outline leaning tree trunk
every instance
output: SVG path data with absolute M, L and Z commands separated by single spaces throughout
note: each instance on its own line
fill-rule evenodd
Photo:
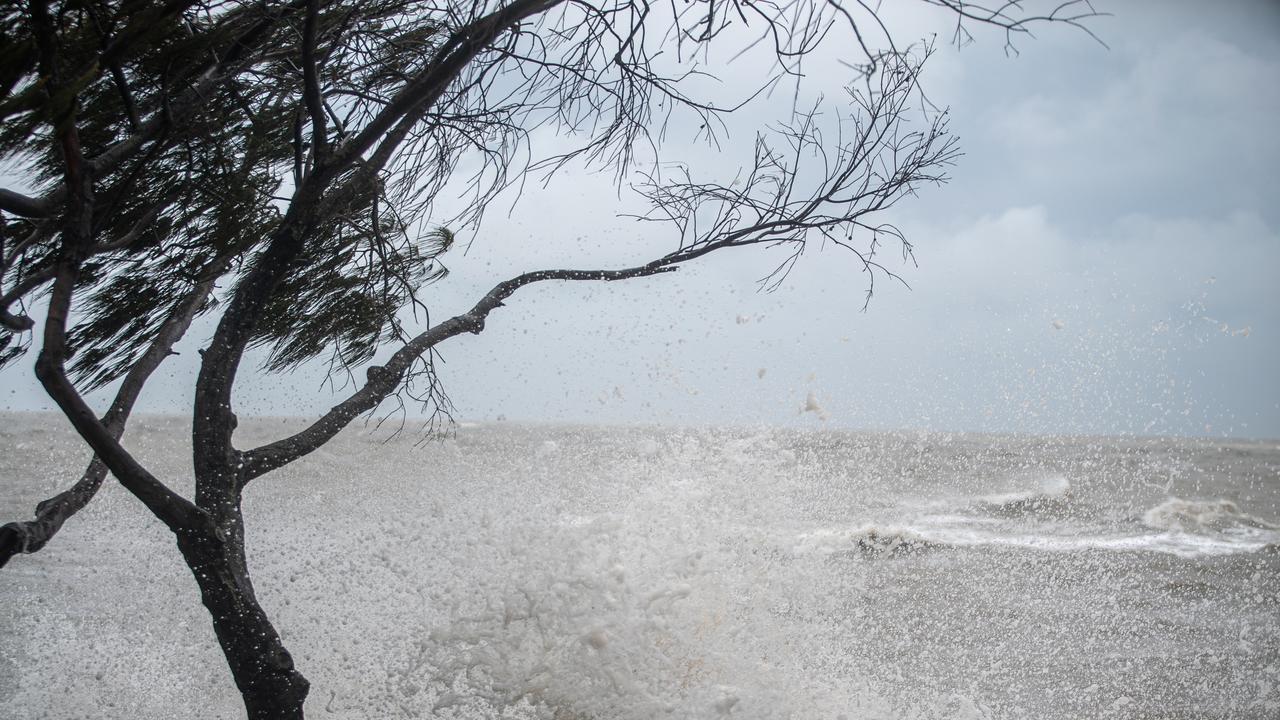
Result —
M 244 702 L 249 720 L 299 720 L 304 717 L 303 706 L 310 684 L 295 668 L 292 658 L 255 596 L 245 563 L 242 532 L 210 520 L 207 525 L 177 534 L 178 545 L 200 588 L 203 603 L 211 615 L 215 633 Z M 234 513 L 238 522 L 239 509 L 237 502 Z

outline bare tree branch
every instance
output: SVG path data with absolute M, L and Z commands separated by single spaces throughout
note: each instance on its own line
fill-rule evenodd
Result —
M 882 235 L 902 238 L 896 229 L 865 225 L 864 216 L 884 210 L 924 182 L 941 182 L 945 177 L 937 170 L 955 158 L 954 140 L 946 135 L 945 116 L 938 117 L 926 131 L 905 130 L 905 114 L 916 93 L 918 71 L 928 52 L 910 61 L 899 59 L 865 91 L 850 89 L 849 94 L 865 112 L 854 118 L 851 139 L 836 144 L 835 156 L 829 156 L 815 110 L 801 116 L 796 124 L 782 128 L 792 154 L 783 157 L 762 139 L 757 140 L 755 164 L 744 182 L 727 185 L 652 181 L 648 191 L 656 213 L 642 218 L 675 224 L 681 239 L 680 248 L 642 266 L 613 271 L 548 270 L 525 274 L 499 284 L 468 312 L 434 326 L 400 348 L 386 364 L 369 368 L 365 384 L 310 427 L 290 437 L 240 455 L 242 483 L 296 459 L 323 445 L 358 415 L 373 409 L 399 386 L 410 363 L 444 340 L 465 332 L 480 333 L 487 315 L 521 286 L 543 280 L 618 280 L 664 272 L 718 250 L 762 244 L 794 246 L 794 252 L 775 274 L 785 275 L 812 235 L 851 251 L 870 278 L 869 301 L 876 273 L 897 277 L 874 258 Z M 818 184 L 806 193 L 800 183 L 802 158 L 813 154 L 821 163 Z M 871 244 L 864 252 L 849 242 L 855 229 L 869 231 Z
M 118 389 L 110 406 L 100 421 L 111 436 L 117 440 L 122 436 L 128 418 L 147 380 L 173 352 L 173 347 L 183 336 L 201 307 L 212 293 L 217 279 L 227 268 L 230 256 L 223 256 L 210 263 L 204 278 L 199 281 L 184 300 L 176 304 L 148 349 L 131 368 Z M 37 552 L 49 542 L 69 518 L 81 510 L 93 499 L 108 471 L 106 464 L 95 455 L 79 480 L 70 488 L 37 504 L 34 520 L 8 523 L 0 527 L 0 569 L 16 554 Z
M 0 209 L 20 217 L 29 218 L 45 218 L 50 216 L 54 210 L 53 204 L 44 198 L 32 198 L 11 190 L 0 188 Z
M 421 73 L 408 82 L 364 128 L 335 152 L 334 165 L 351 163 L 376 143 L 390 129 L 402 119 L 417 110 L 431 105 L 457 77 L 471 60 L 486 49 L 493 40 L 525 19 L 549 10 L 565 0 L 518 0 L 480 18 L 453 34 L 437 54 L 433 62 Z
M 311 120 L 312 130 L 312 147 L 318 162 L 324 162 L 328 155 L 327 124 L 319 78 L 320 70 L 316 53 L 317 27 L 320 8 L 319 0 L 308 0 L 304 26 L 304 34 L 301 55 L 304 77 L 304 94 L 305 104 Z
M 53 279 L 55 273 L 54 268 L 50 267 L 43 270 L 31 273 L 25 276 L 11 289 L 0 296 L 0 325 L 15 331 L 24 331 L 30 329 L 34 323 L 30 318 L 24 315 L 12 315 L 9 311 L 9 306 L 29 292 Z
M 128 490 L 141 500 L 153 514 L 176 532 L 192 527 L 199 511 L 193 504 L 166 486 L 142 466 L 119 442 L 118 435 L 97 418 L 66 376 L 65 365 L 66 350 L 65 335 L 66 320 L 76 273 L 74 265 L 64 259 L 60 265 L 45 323 L 44 344 L 36 364 L 36 374 L 48 393 L 102 462 Z
M 411 364 L 440 342 L 464 333 L 477 334 L 483 330 L 487 316 L 520 288 L 532 283 L 552 280 L 579 281 L 585 280 L 614 281 L 649 276 L 676 270 L 674 259 L 664 258 L 644 265 L 616 270 L 546 270 L 526 273 L 498 284 L 468 311 L 437 324 L 414 338 L 394 353 L 385 364 L 368 368 L 366 384 L 307 428 L 292 436 L 243 453 L 242 483 L 303 457 L 326 443 L 356 417 L 375 408 L 399 386 Z

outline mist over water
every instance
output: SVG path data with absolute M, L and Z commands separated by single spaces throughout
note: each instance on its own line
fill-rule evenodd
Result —
M 1280 451 L 1275 442 L 970 435 L 530 426 L 498 423 L 462 426 L 454 439 L 415 448 L 414 438 L 348 432 L 313 456 L 251 485 L 245 501 L 257 593 L 313 687 L 307 710 L 313 717 L 567 718 L 1272 718 L 1280 709 Z M 189 575 L 162 527 L 112 484 L 39 555 L 15 557 L 0 588 L 0 715 L 15 717 L 233 718 L 243 712 Z M 80 468 L 83 451 L 55 417 L 9 415 L 3 424 L 3 475 L 26 480 L 5 485 L 0 511 L 18 517 Z M 145 417 L 129 429 L 144 461 L 172 477 L 184 477 L 186 426 L 175 420 Z M 241 429 L 250 442 L 282 435 L 295 421 L 252 420 Z

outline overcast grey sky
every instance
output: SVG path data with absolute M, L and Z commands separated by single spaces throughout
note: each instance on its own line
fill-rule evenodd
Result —
M 952 171 L 953 181 L 898 206 L 891 217 L 915 243 L 918 266 L 896 266 L 913 289 L 881 283 L 867 312 L 860 312 L 866 280 L 845 255 L 808 252 L 778 291 L 761 295 L 755 282 L 780 259 L 764 252 L 715 257 L 674 274 L 616 284 L 564 284 L 527 287 L 491 316 L 484 333 L 442 345 L 444 378 L 463 419 L 637 422 L 1073 433 L 1199 434 L 1280 438 L 1280 289 L 1280 181 L 1275 170 L 1280 156 L 1280 2 L 1099 2 L 1115 15 L 1092 24 L 1109 50 L 1078 32 L 1047 28 L 1007 58 L 1000 35 L 985 32 L 961 51 L 941 43 L 924 81 L 933 102 L 948 106 L 965 155 Z M 426 292 L 437 318 L 466 309 L 492 284 L 517 272 L 544 267 L 605 267 L 666 252 L 673 241 L 657 228 L 614 217 L 625 205 L 605 179 L 576 171 L 563 174 L 546 190 L 530 190 L 511 215 L 493 210 L 465 254 L 458 248 L 445 258 L 453 274 Z M 278 378 L 242 371 L 236 409 L 246 414 L 307 414 L 333 403 L 318 371 Z M 143 410 L 180 412 L 189 407 L 196 346 L 210 334 L 208 324 L 194 327 L 181 355 L 160 371 L 144 397 Z M 47 407 L 25 363 L 0 375 L 9 409 Z M 920 12 L 889 19 L 908 36 L 949 30 L 944 15 Z M 752 69 L 728 67 L 723 74 L 729 88 Z M 811 394 L 823 413 L 801 411 Z

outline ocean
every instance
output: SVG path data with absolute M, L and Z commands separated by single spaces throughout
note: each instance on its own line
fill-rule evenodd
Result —
M 355 428 L 303 461 L 255 481 L 245 496 L 250 561 L 259 597 L 312 686 L 307 715 L 318 718 L 537 718 L 551 720 L 682 718 L 1267 719 L 1280 717 L 1280 442 L 1209 439 L 1005 436 L 940 433 L 600 427 L 464 423 L 444 442 Z M 39 554 L 17 557 L 0 572 L 0 718 L 232 718 L 244 715 L 192 580 L 162 525 L 110 480 L 100 497 Z M 0 522 L 27 518 L 37 501 L 74 481 L 88 457 L 58 417 L 9 413 L 0 418 Z M 132 423 L 126 441 L 155 472 L 189 493 L 189 426 L 176 419 L 143 416 Z M 249 419 L 236 436 L 250 447 L 298 427 L 295 420 Z

